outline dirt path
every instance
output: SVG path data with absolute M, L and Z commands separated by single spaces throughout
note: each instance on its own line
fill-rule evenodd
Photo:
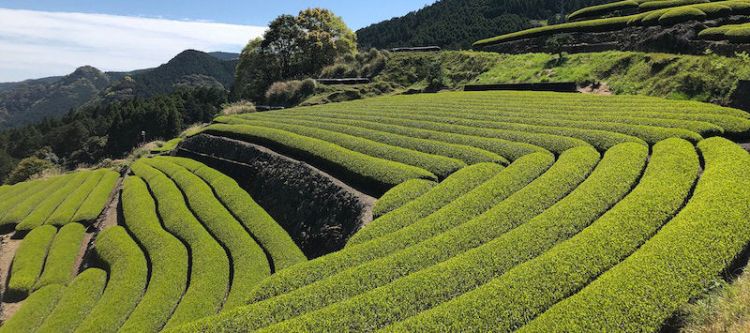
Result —
M 13 239 L 15 232 L 14 232 L 0 236 L 0 282 L 0 295 L 4 296 L 5 289 L 8 281 L 12 261 L 19 246 L 22 240 L 22 239 Z M 3 322 L 14 314 L 20 306 L 22 302 L 10 303 L 3 302 L 0 303 L 0 322 Z

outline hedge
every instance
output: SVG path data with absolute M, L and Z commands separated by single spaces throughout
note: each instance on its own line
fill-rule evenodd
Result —
M 648 11 L 673 7 L 695 4 L 704 3 L 709 3 L 709 0 L 668 0 L 664 1 L 663 0 L 659 1 L 648 1 L 644 2 L 639 5 L 639 9 L 642 11 Z
M 695 8 L 677 8 L 666 12 L 660 16 L 658 20 L 660 24 L 665 25 L 670 25 L 675 24 L 681 22 L 692 20 L 701 20 L 706 18 L 707 14 L 703 11 L 699 9 Z
M 524 212 L 524 206 L 506 208 L 503 213 L 512 216 L 495 219 L 496 223 L 508 223 L 507 219 L 534 217 L 527 222 L 478 247 L 378 288 L 319 310 L 282 323 L 275 328 L 282 330 L 363 331 L 372 331 L 404 319 L 473 289 L 504 273 L 516 265 L 540 255 L 555 245 L 583 230 L 627 194 L 638 181 L 648 156 L 648 149 L 640 145 L 627 143 L 617 146 L 609 151 L 587 179 L 568 195 L 539 215 L 534 212 Z M 566 186 L 574 186 L 574 182 L 565 182 Z M 456 241 L 461 242 L 466 238 L 459 236 Z M 477 228 L 470 233 L 479 233 L 481 228 Z
M 568 21 L 572 21 L 584 18 L 589 18 L 611 13 L 611 12 L 638 8 L 640 1 L 634 0 L 625 0 L 623 1 L 619 1 L 598 5 L 586 7 L 573 12 L 567 16 Z
M 54 238 L 49 249 L 43 272 L 35 287 L 37 289 L 48 285 L 55 284 L 67 285 L 73 279 L 77 273 L 76 261 L 81 250 L 86 229 L 81 225 L 76 223 L 71 223 L 61 228 Z
M 580 32 L 595 32 L 619 30 L 627 27 L 632 16 L 617 17 L 565 23 L 534 28 L 480 40 L 473 43 L 474 48 L 479 48 L 516 40 L 545 36 L 557 33 Z
M 300 135 L 321 140 L 350 150 L 381 159 L 393 161 L 427 170 L 441 179 L 466 166 L 464 162 L 453 158 L 421 152 L 396 145 L 388 144 L 344 133 L 322 129 L 306 125 L 299 125 L 294 122 L 282 122 L 255 120 L 256 121 L 243 120 L 244 125 L 259 126 L 266 128 L 283 130 Z
M 518 328 L 559 301 L 577 292 L 592 280 L 634 252 L 680 210 L 689 194 L 700 169 L 697 153 L 691 143 L 678 139 L 668 139 L 654 146 L 652 155 L 643 177 L 631 193 L 591 225 L 573 237 L 557 245 L 540 256 L 513 268 L 504 274 L 477 288 L 451 300 L 394 325 L 389 331 L 447 331 L 468 326 L 475 330 L 511 331 Z
M 166 324 L 180 300 L 188 285 L 189 256 L 187 250 L 180 240 L 162 228 L 157 212 L 155 203 L 144 181 L 139 176 L 131 176 L 124 180 L 123 191 L 121 197 L 124 224 L 133 235 L 135 240 L 143 247 L 150 260 L 150 279 L 146 291 L 141 300 L 121 328 L 120 332 L 157 332 Z
M 725 33 L 726 37 L 730 42 L 737 43 L 745 43 L 750 42 L 750 25 L 744 25 L 736 28 L 731 29 Z
M 248 303 L 252 304 L 186 325 L 179 329 L 186 331 L 204 331 L 216 328 L 247 330 L 246 326 L 259 327 L 266 325 L 276 316 L 283 313 L 258 313 L 255 309 L 263 309 L 263 305 L 275 300 L 262 301 L 306 286 L 356 266 L 394 253 L 424 241 L 469 221 L 480 215 L 527 185 L 546 171 L 554 161 L 550 155 L 542 153 L 535 153 L 522 158 L 513 163 L 491 179 L 432 214 L 400 230 L 371 241 L 356 245 L 298 265 L 273 275 L 259 284 Z
M 23 220 L 26 217 L 41 203 L 52 193 L 53 193 L 63 186 L 66 182 L 66 176 L 59 176 L 41 182 L 25 195 L 20 200 L 10 207 L 6 214 L 0 220 L 0 225 L 16 224 Z
M 73 221 L 73 217 L 76 212 L 96 186 L 107 171 L 105 170 L 99 170 L 88 173 L 88 176 L 82 184 L 65 199 L 47 219 L 44 223 L 58 226 L 62 226 Z
M 270 275 L 271 271 L 265 252 L 244 228 L 214 195 L 212 189 L 200 178 L 183 167 L 164 160 L 150 159 L 144 159 L 145 163 L 164 173 L 173 180 L 183 193 L 191 210 L 211 234 L 226 250 L 230 260 L 232 276 L 229 283 L 230 287 L 222 310 L 227 310 L 242 304 L 245 298 L 259 281 Z
M 65 288 L 64 286 L 58 285 L 50 285 L 35 292 L 26 300 L 18 311 L 0 327 L 0 333 L 27 333 L 36 332 L 37 329 L 53 310 Z
M 255 305 L 255 313 L 261 313 L 260 318 L 246 317 L 251 322 L 263 326 L 267 323 L 273 324 L 286 320 L 283 324 L 266 327 L 266 331 L 308 331 L 313 330 L 330 331 L 367 330 L 363 327 L 352 327 L 324 326 L 335 319 L 321 318 L 309 312 L 383 286 L 414 273 L 454 257 L 482 245 L 527 222 L 553 205 L 572 191 L 587 177 L 599 161 L 599 153 L 592 148 L 583 147 L 566 151 L 548 171 L 525 187 L 482 214 L 471 220 L 425 241 L 380 259 L 374 260 L 335 275 L 326 279 Z M 305 313 L 309 315 L 294 319 L 289 319 Z M 367 312 L 359 315 L 368 316 Z
M 215 195 L 232 213 L 255 238 L 272 259 L 274 272 L 284 269 L 307 260 L 303 253 L 285 230 L 259 205 L 255 202 L 249 194 L 238 185 L 236 181 L 220 172 L 194 160 L 172 157 L 164 160 L 183 166 L 208 183 L 213 189 Z
M 255 126 L 215 124 L 204 128 L 203 133 L 221 135 L 266 145 L 281 152 L 307 161 L 330 172 L 334 175 L 359 186 L 363 186 L 374 194 L 379 195 L 408 179 L 417 178 L 436 180 L 435 175 L 426 170 L 416 167 L 374 157 L 357 152 L 317 139 L 298 135 L 291 132 Z
M 386 214 L 403 206 L 430 191 L 437 183 L 432 181 L 420 179 L 411 179 L 391 189 L 378 199 L 373 207 L 373 217 L 376 219 Z
M 302 119 L 290 119 L 286 118 L 283 124 L 292 124 L 309 127 L 313 127 L 346 134 L 400 147 L 418 151 L 429 154 L 443 156 L 462 161 L 469 165 L 484 162 L 493 162 L 506 165 L 510 162 L 503 157 L 485 150 L 463 145 L 449 144 L 392 133 L 380 131 L 354 126 L 325 122 L 301 120 Z M 240 123 L 251 124 L 255 121 L 262 120 L 267 120 L 271 117 L 258 117 L 257 118 L 246 117 L 241 118 L 237 117 L 220 116 L 213 121 L 231 124 L 234 123 Z M 271 120 L 272 124 L 281 124 L 275 120 Z
M 46 185 L 48 181 L 37 180 L 35 181 L 24 182 L 13 186 L 7 191 L 3 197 L 0 197 L 0 226 L 3 225 L 2 220 L 7 213 L 14 207 L 26 199 L 32 194 Z
M 85 224 L 95 221 L 103 211 L 112 191 L 115 187 L 120 175 L 116 172 L 109 170 L 107 170 L 95 187 L 86 198 L 76 212 L 73 218 L 73 221 Z
M 94 333 L 117 332 L 141 299 L 147 284 L 148 269 L 146 259 L 143 252 L 122 226 L 115 226 L 104 230 L 97 235 L 94 249 L 100 260 L 106 265 L 109 272 L 109 276 L 107 284 L 102 295 L 86 318 L 82 321 L 75 331 L 82 333 L 89 332 Z
M 141 161 L 137 161 L 131 167 L 135 174 L 143 178 L 147 183 L 157 203 L 157 207 L 163 224 L 167 231 L 179 238 L 188 248 L 190 255 L 190 274 L 188 287 L 180 302 L 164 328 L 167 328 L 210 315 L 220 310 L 227 292 L 230 280 L 230 264 L 225 251 L 208 232 L 187 207 L 184 197 L 178 187 L 172 181 L 159 171 Z
M 481 163 L 460 170 L 437 185 L 424 195 L 385 215 L 373 221 L 353 235 L 346 245 L 350 246 L 360 244 L 399 230 L 426 217 L 467 193 L 475 189 L 496 176 L 502 171 L 504 167 L 491 163 Z
M 85 180 L 88 175 L 88 172 L 79 172 L 69 175 L 63 176 L 63 184 L 55 190 L 44 193 L 46 198 L 42 201 L 25 217 L 14 228 L 18 231 L 29 231 L 44 224 L 44 223 L 54 212 Z
M 698 145 L 705 161 L 705 169 L 692 197 L 683 210 L 640 249 L 620 264 L 604 274 L 579 293 L 558 304 L 524 328 L 526 332 L 580 330 L 602 330 L 630 332 L 657 331 L 668 318 L 682 305 L 705 292 L 711 282 L 720 279 L 720 275 L 734 259 L 738 258 L 750 240 L 747 230 L 750 226 L 750 193 L 746 190 L 750 184 L 750 155 L 739 146 L 725 139 L 715 138 L 703 141 Z
M 22 298 L 27 296 L 33 289 L 42 272 L 49 248 L 57 231 L 56 227 L 50 226 L 43 226 L 35 229 L 28 233 L 24 238 L 18 248 L 12 263 L 7 288 L 7 292 L 14 297 Z
M 62 293 L 60 300 L 49 315 L 36 332 L 39 333 L 72 333 L 90 312 L 98 301 L 101 296 L 107 281 L 107 273 L 103 270 L 96 268 L 89 268 L 78 275 Z

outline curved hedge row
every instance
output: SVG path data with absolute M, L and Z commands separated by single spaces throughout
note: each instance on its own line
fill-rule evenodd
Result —
M 67 197 L 55 210 L 47 219 L 44 223 L 58 226 L 62 226 L 73 221 L 73 217 L 78 209 L 93 190 L 107 171 L 108 170 L 99 170 L 92 172 L 90 172 L 84 182 L 71 193 Z
M 535 153 L 519 159 L 491 179 L 432 214 L 404 228 L 376 239 L 315 259 L 280 272 L 261 282 L 251 297 L 250 302 L 258 302 L 180 327 L 183 331 L 203 331 L 218 327 L 233 327 L 240 329 L 246 325 L 259 326 L 263 322 L 247 322 L 248 315 L 259 315 L 252 310 L 264 303 L 260 301 L 295 290 L 324 279 L 344 270 L 398 251 L 430 238 L 464 223 L 481 214 L 521 189 L 545 172 L 555 161 L 549 154 Z M 262 316 L 266 321 L 273 318 L 273 312 Z
M 373 207 L 373 217 L 376 219 L 386 214 L 403 206 L 428 192 L 438 184 L 432 181 L 420 179 L 411 179 L 391 189 L 378 199 Z
M 467 193 L 473 190 L 497 175 L 504 169 L 500 166 L 492 163 L 481 163 L 458 171 L 420 197 L 373 221 L 353 235 L 347 243 L 347 247 L 365 242 L 399 230 L 431 214 Z
M 741 43 L 745 43 L 750 42 L 750 24 L 744 23 L 746 24 L 732 24 L 708 28 L 701 31 L 698 35 L 700 38 L 708 40 L 729 40 L 730 42 Z
M 278 271 L 308 260 L 286 231 L 259 205 L 254 201 L 250 195 L 239 186 L 235 180 L 214 169 L 196 161 L 184 158 L 169 158 L 159 157 L 159 158 L 182 166 L 194 173 L 212 187 L 216 196 L 257 240 L 272 259 L 274 271 Z
M 140 160 L 131 166 L 132 170 L 146 181 L 154 197 L 163 224 L 166 229 L 187 245 L 190 256 L 190 274 L 188 287 L 180 302 L 167 323 L 166 328 L 174 326 L 213 314 L 220 310 L 229 286 L 230 272 L 230 265 L 225 251 L 193 215 L 188 208 L 183 195 L 174 183 L 167 176 Z
M 407 276 L 390 284 L 278 325 L 277 330 L 362 331 L 371 331 L 399 321 L 477 287 L 517 265 L 541 254 L 558 243 L 573 236 L 588 226 L 626 195 L 637 182 L 648 157 L 648 149 L 638 144 L 624 144 L 615 147 L 609 151 L 587 179 L 568 195 L 539 215 L 477 248 L 472 249 L 450 259 Z M 535 216 L 535 212 L 518 212 L 514 213 Z M 504 211 L 511 214 L 512 207 Z
M 64 201 L 85 181 L 89 174 L 85 172 L 78 172 L 63 177 L 62 185 L 53 191 L 42 191 L 45 197 L 29 214 L 19 221 L 15 228 L 18 231 L 29 231 L 44 224 L 45 222 Z
M 78 223 L 73 223 L 65 226 L 60 229 L 55 236 L 49 249 L 43 272 L 35 286 L 36 289 L 53 284 L 67 285 L 73 279 L 77 273 L 76 261 L 81 250 L 86 229 Z
M 53 193 L 65 184 L 67 176 L 61 176 L 45 180 L 37 183 L 27 191 L 23 197 L 20 197 L 18 201 L 10 199 L 15 202 L 8 209 L 5 215 L 0 220 L 0 226 L 2 225 L 17 224 L 27 216 L 42 202 L 49 196 L 49 193 Z
M 551 306 L 581 289 L 594 278 L 606 271 L 634 252 L 678 212 L 683 205 L 691 190 L 700 168 L 698 158 L 693 145 L 681 139 L 669 139 L 654 146 L 653 153 L 644 175 L 637 186 L 631 193 L 582 232 L 554 247 L 537 258 L 515 267 L 484 285 L 431 309 L 390 327 L 390 331 L 445 331 L 465 327 L 471 327 L 477 330 L 510 331 L 518 328 Z
M 655 331 L 683 304 L 703 292 L 711 281 L 718 278 L 727 265 L 741 253 L 750 239 L 747 231 L 750 226 L 750 193 L 746 190 L 750 185 L 750 155 L 739 146 L 725 139 L 716 138 L 702 141 L 699 146 L 705 161 L 705 169 L 692 197 L 683 210 L 640 249 L 620 264 L 604 274 L 579 293 L 559 303 L 524 328 L 526 332 L 585 330 L 607 330 L 627 332 Z
M 583 19 L 596 17 L 618 11 L 623 11 L 631 9 L 638 9 L 639 4 L 649 0 L 626 0 L 622 1 L 619 1 L 598 5 L 586 7 L 575 11 L 567 16 L 568 21 L 573 21 Z
M 218 124 L 206 127 L 203 132 L 235 138 L 261 144 L 266 144 L 272 149 L 279 149 L 294 156 L 298 156 L 320 166 L 345 180 L 372 190 L 379 195 L 391 188 L 409 179 L 418 178 L 436 180 L 435 175 L 423 169 L 416 167 L 373 157 L 338 146 L 318 139 L 302 136 L 286 131 L 246 125 L 230 125 Z
M 36 283 L 42 272 L 49 248 L 57 231 L 56 227 L 50 226 L 43 226 L 33 230 L 25 236 L 18 248 L 12 263 L 10 274 L 7 287 L 7 292 L 14 297 L 24 298 L 33 290 Z
M 145 159 L 144 162 L 167 175 L 182 190 L 190 209 L 216 239 L 220 243 L 225 247 L 230 260 L 232 276 L 229 282 L 230 288 L 223 306 L 223 310 L 227 310 L 242 304 L 244 299 L 259 281 L 270 275 L 271 271 L 266 255 L 261 248 L 242 226 L 213 194 L 212 189 L 200 178 L 183 167 L 164 160 L 150 159 Z
M 331 331 L 366 330 L 366 327 L 352 326 L 354 327 L 320 326 L 330 323 L 332 319 L 320 318 L 314 313 L 295 319 L 291 318 L 372 290 L 449 259 L 482 245 L 527 222 L 553 205 L 572 191 L 584 181 L 599 161 L 599 153 L 592 148 L 583 147 L 566 151 L 548 171 L 525 187 L 477 217 L 436 236 L 386 257 L 371 261 L 305 287 L 251 306 L 255 309 L 254 313 L 271 314 L 272 318 L 247 316 L 247 325 L 251 325 L 284 322 L 279 325 L 268 326 L 265 330 L 272 332 L 281 331 L 305 331 L 314 330 Z M 368 316 L 367 312 L 353 317 Z
M 96 268 L 89 268 L 77 276 L 69 286 L 63 291 L 58 303 L 44 321 L 36 332 L 39 333 L 70 333 L 74 331 L 95 306 L 101 296 L 107 281 L 107 273 L 103 270 Z
M 89 194 L 77 210 L 72 221 L 87 224 L 96 220 L 103 210 L 120 176 L 118 173 L 111 170 L 106 170 L 100 180 L 94 188 Z
M 121 332 L 157 332 L 167 323 L 187 287 L 189 261 L 188 252 L 184 245 L 174 236 L 162 228 L 156 209 L 155 203 L 144 181 L 139 176 L 131 176 L 125 179 L 121 196 L 124 219 L 124 223 L 128 230 L 143 247 L 150 260 L 150 279 L 146 291 L 141 300 L 121 328 Z
M 17 312 L 8 320 L 4 322 L 0 328 L 0 332 L 5 333 L 27 333 L 36 332 L 38 328 L 54 309 L 65 289 L 63 285 L 50 285 L 35 292 L 28 298 Z
M 148 268 L 144 254 L 123 227 L 115 226 L 104 230 L 98 234 L 95 243 L 95 250 L 98 257 L 108 266 L 109 278 L 104 292 L 91 311 L 81 323 L 75 331 L 80 333 L 89 332 L 94 333 L 117 332 L 141 299 L 147 283 Z

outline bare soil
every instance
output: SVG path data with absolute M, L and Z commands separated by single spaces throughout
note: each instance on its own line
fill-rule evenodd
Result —
M 5 290 L 8 280 L 12 261 L 19 246 L 22 240 L 22 239 L 13 239 L 14 232 L 0 236 L 0 282 L 0 295 L 4 295 Z M 22 302 L 10 303 L 3 302 L 0 303 L 0 322 L 3 322 L 12 316 L 17 310 Z

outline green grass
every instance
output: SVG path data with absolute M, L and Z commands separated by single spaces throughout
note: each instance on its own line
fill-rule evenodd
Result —
M 8 320 L 4 322 L 0 328 L 0 332 L 5 333 L 27 333 L 36 332 L 39 327 L 54 309 L 66 287 L 59 285 L 50 285 L 35 292 L 26 300 L 18 311 Z
M 76 211 L 72 221 L 84 224 L 88 224 L 96 220 L 104 209 L 107 202 L 119 178 L 119 173 L 109 170 L 107 170 L 100 180 Z
M 8 293 L 22 298 L 29 294 L 34 288 L 42 272 L 49 248 L 58 230 L 52 226 L 43 226 L 35 229 L 27 234 L 22 241 L 18 248 L 12 263 L 7 289 Z
M 82 246 L 85 233 L 85 228 L 81 225 L 74 222 L 63 227 L 58 231 L 53 240 L 49 249 L 43 272 L 36 284 L 35 289 L 54 284 L 66 285 L 74 278 L 77 273 L 77 267 L 74 267 Z
M 188 281 L 189 258 L 187 250 L 180 240 L 162 228 L 155 203 L 146 184 L 139 176 L 129 176 L 124 182 L 122 196 L 122 205 L 125 225 L 138 243 L 142 245 L 150 260 L 151 267 L 149 284 L 143 297 L 122 327 L 120 332 L 157 332 L 166 324 L 180 300 L 187 287 Z
M 73 332 L 95 306 L 101 296 L 107 281 L 107 273 L 103 270 L 96 268 L 89 268 L 78 275 L 68 287 L 63 291 L 57 304 L 41 325 L 36 332 L 41 333 L 69 333 Z
M 141 299 L 147 284 L 148 267 L 144 254 L 139 247 L 122 226 L 115 226 L 106 229 L 98 234 L 95 241 L 95 250 L 97 255 L 107 267 L 109 274 L 107 285 L 101 297 L 90 312 L 75 331 L 82 333 L 94 333 L 117 332 Z
M 429 180 L 417 179 L 411 179 L 391 189 L 378 199 L 373 207 L 373 217 L 378 218 L 399 208 L 414 200 L 428 192 L 438 184 Z
M 581 330 L 615 330 L 625 332 L 654 331 L 680 307 L 693 297 L 701 294 L 712 280 L 718 279 L 729 263 L 741 253 L 750 239 L 746 231 L 750 225 L 750 208 L 747 204 L 750 198 L 747 188 L 750 184 L 747 174 L 750 169 L 750 155 L 737 145 L 725 139 L 716 138 L 701 142 L 698 146 L 705 160 L 705 169 L 693 196 L 682 211 L 656 235 L 630 257 L 603 275 L 582 291 L 558 304 L 525 328 L 527 332 Z

